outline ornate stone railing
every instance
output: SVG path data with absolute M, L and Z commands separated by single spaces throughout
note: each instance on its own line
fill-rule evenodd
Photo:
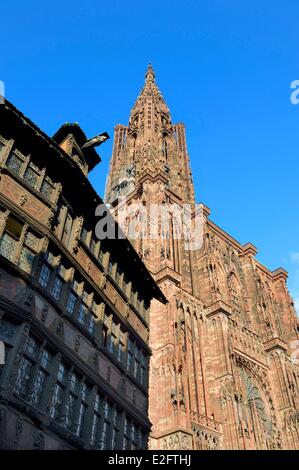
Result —
M 197 424 L 206 428 L 220 433 L 221 431 L 221 424 L 213 419 L 206 416 L 200 414 L 194 411 L 191 411 L 190 416 L 191 417 L 191 421 Z

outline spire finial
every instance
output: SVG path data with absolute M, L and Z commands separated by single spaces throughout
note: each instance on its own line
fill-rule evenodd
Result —
M 149 63 L 147 69 L 145 76 L 145 79 L 146 83 L 150 82 L 154 82 L 155 80 L 155 74 L 151 63 Z

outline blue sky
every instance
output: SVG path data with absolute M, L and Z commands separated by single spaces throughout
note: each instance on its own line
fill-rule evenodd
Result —
M 112 137 L 115 124 L 127 122 L 130 109 L 143 83 L 144 72 L 149 61 L 153 63 L 159 85 L 172 112 L 173 121 L 183 121 L 187 128 L 187 138 L 197 198 L 212 209 L 211 218 L 242 243 L 250 241 L 258 247 L 258 259 L 272 269 L 282 265 L 289 271 L 289 288 L 299 302 L 299 225 L 298 170 L 299 105 L 295 106 L 290 103 L 290 83 L 299 78 L 298 41 L 299 0 L 279 1 L 201 0 L 127 1 L 111 0 L 107 2 L 70 0 L 45 2 L 28 0 L 1 3 L 1 43 L 0 80 L 5 82 L 7 98 L 51 136 L 64 121 L 78 121 L 89 136 L 107 130 Z M 99 148 L 103 162 L 91 175 L 91 180 L 99 193 L 103 194 L 113 140 Z

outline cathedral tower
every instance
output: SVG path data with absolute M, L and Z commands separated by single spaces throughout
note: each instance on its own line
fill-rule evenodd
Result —
M 131 241 L 169 301 L 166 306 L 154 301 L 150 310 L 150 345 L 153 352 L 150 365 L 149 416 L 153 425 L 149 446 L 153 449 L 245 449 L 299 448 L 298 426 L 298 360 L 294 349 L 298 335 L 298 323 L 293 303 L 286 286 L 287 273 L 281 268 L 271 272 L 255 259 L 256 248 L 251 244 L 242 245 L 210 220 L 210 210 L 202 204 L 195 206 L 194 191 L 187 149 L 184 124 L 172 124 L 169 110 L 156 83 L 153 68 L 149 64 L 145 78 L 145 83 L 131 111 L 128 126 L 116 125 L 113 151 L 106 189 L 106 200 L 117 219 L 121 219 Z M 190 239 L 183 230 L 178 237 L 178 226 L 186 227 L 185 221 L 181 224 L 177 221 L 183 214 L 188 215 Z M 159 207 L 157 218 L 149 217 L 153 210 L 156 214 Z M 199 231 L 194 230 L 199 219 L 201 227 Z M 194 245 L 194 235 L 198 243 Z

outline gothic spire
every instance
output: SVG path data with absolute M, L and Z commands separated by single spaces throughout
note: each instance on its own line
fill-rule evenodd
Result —
M 149 63 L 147 69 L 145 76 L 145 82 L 146 84 L 152 82 L 150 83 L 155 83 L 155 73 L 154 71 L 151 63 Z

